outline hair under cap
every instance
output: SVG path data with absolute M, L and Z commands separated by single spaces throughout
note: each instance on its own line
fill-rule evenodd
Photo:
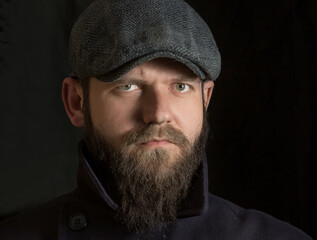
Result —
M 208 26 L 198 14 L 183 0 L 96 0 L 84 11 L 74 24 L 70 37 L 69 56 L 72 72 L 70 76 L 80 78 L 95 77 L 102 81 L 109 82 L 117 80 L 137 65 L 155 58 L 165 57 L 174 59 L 184 64 L 203 80 L 209 79 L 214 80 L 219 76 L 221 65 L 221 57 L 212 34 Z

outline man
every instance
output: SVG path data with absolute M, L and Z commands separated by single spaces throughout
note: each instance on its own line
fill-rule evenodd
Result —
M 70 43 L 70 59 L 72 70 L 71 77 L 64 79 L 62 94 L 66 111 L 73 125 L 84 129 L 84 138 L 79 145 L 80 162 L 77 189 L 35 210 L 5 221 L 0 226 L 0 239 L 7 239 L 273 239 L 310 239 L 306 234 L 295 228 L 258 211 L 243 209 L 229 202 L 208 193 L 207 161 L 203 151 L 208 134 L 208 124 L 206 118 L 206 112 L 212 93 L 214 83 L 220 71 L 220 55 L 212 35 L 206 24 L 191 7 L 181 0 L 97 0 L 82 14 L 73 27 Z

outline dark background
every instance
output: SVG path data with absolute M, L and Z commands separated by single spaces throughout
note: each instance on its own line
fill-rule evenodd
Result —
M 316 193 L 317 123 L 316 119 L 317 33 L 317 1 L 299 0 L 190 0 L 189 2 L 201 15 L 210 26 L 222 55 L 222 72 L 216 83 L 209 114 L 213 135 L 207 149 L 209 160 L 210 191 L 243 207 L 259 209 L 300 228 L 317 239 L 316 208 Z M 22 210 L 29 209 L 73 189 L 76 183 L 77 145 L 82 132 L 71 125 L 64 111 L 60 94 L 62 81 L 70 72 L 67 60 L 67 49 L 69 34 L 72 24 L 83 9 L 89 4 L 90 0 L 56 0 L 52 1 L 34 0 L 27 1 L 9 0 L 0 0 L 0 107 L 1 111 L 0 126 L 0 218 L 3 219 Z

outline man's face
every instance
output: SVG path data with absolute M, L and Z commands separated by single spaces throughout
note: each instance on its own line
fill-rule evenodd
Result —
M 180 63 L 170 60 L 156 59 L 142 64 L 136 67 L 126 74 L 123 79 L 113 83 L 105 83 L 92 78 L 90 84 L 90 112 L 93 125 L 109 142 L 115 149 L 121 146 L 125 136 L 132 130 L 139 129 L 149 124 L 161 127 L 168 125 L 182 132 L 192 145 L 200 132 L 202 127 L 203 117 L 202 84 L 199 78 L 194 75 L 190 70 Z M 159 148 L 167 149 L 171 156 L 171 162 L 173 162 L 176 156 L 180 154 L 179 147 L 163 138 L 155 138 L 139 144 L 138 147 L 147 150 Z
M 113 83 L 105 83 L 93 78 L 90 80 L 89 101 L 84 101 L 85 115 L 85 137 L 90 153 L 99 161 L 110 167 L 115 178 L 120 197 L 119 216 L 129 227 L 142 229 L 146 228 L 151 229 L 158 223 L 175 219 L 180 202 L 187 194 L 192 175 L 199 165 L 207 136 L 208 128 L 204 112 L 210 97 L 213 82 L 208 82 L 202 86 L 202 82 L 185 66 L 172 60 L 162 59 L 156 59 L 139 65 L 126 74 L 121 80 Z M 203 95 L 206 102 L 204 107 Z

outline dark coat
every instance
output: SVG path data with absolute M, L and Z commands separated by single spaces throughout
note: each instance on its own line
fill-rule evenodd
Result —
M 154 232 L 150 235 L 145 236 L 134 232 L 129 232 L 121 222 L 114 220 L 117 204 L 113 202 L 92 170 L 92 169 L 80 150 L 80 161 L 78 173 L 78 187 L 72 192 L 56 199 L 39 208 L 4 221 L 0 225 L 0 240 L 42 240 L 58 239 L 62 240 L 77 239 L 93 240 L 118 239 L 168 239 L 191 240 L 195 239 L 230 240 L 307 240 L 312 239 L 301 231 L 288 224 L 256 210 L 246 210 L 228 201 L 208 193 L 208 177 L 206 160 L 205 157 L 195 176 L 186 203 L 179 212 L 177 220 L 168 224 L 165 232 Z

